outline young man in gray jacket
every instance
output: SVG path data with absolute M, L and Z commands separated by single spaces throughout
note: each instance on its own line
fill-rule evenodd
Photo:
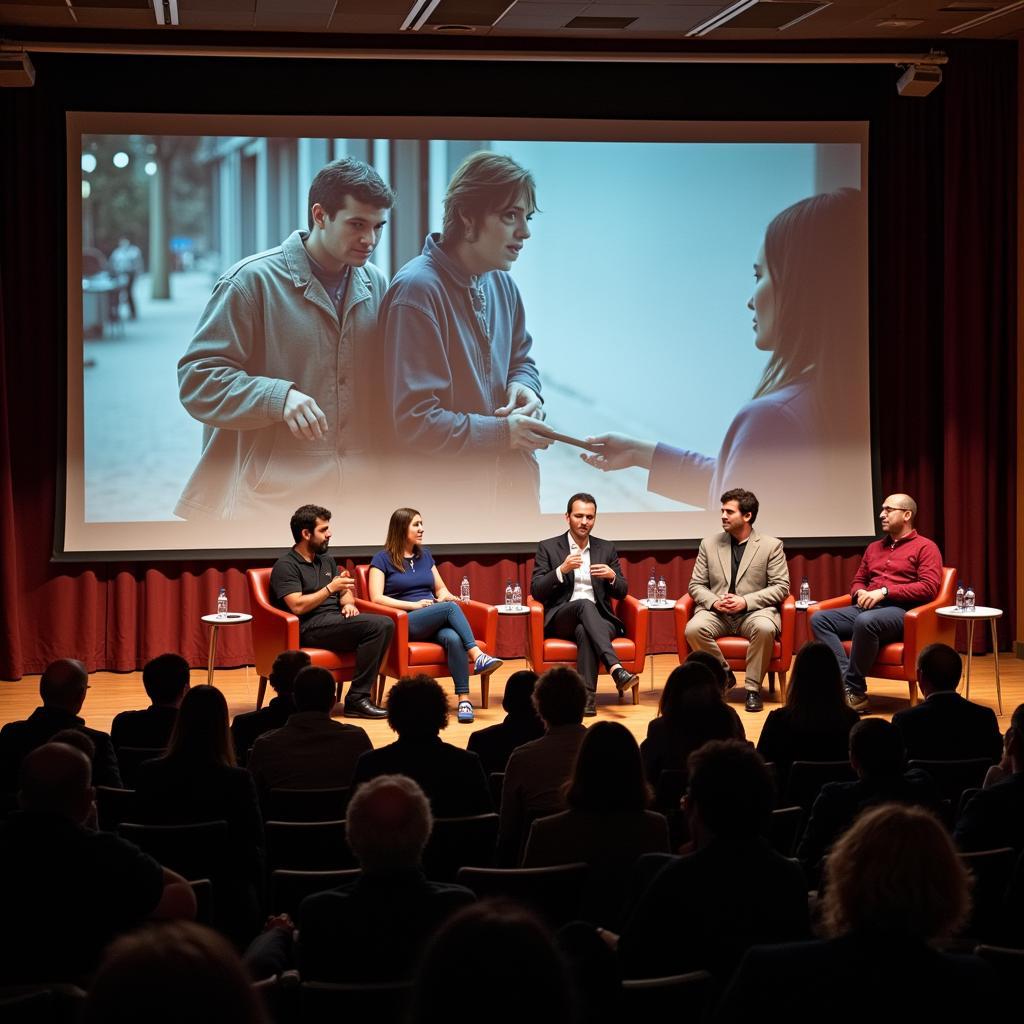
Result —
M 246 258 L 221 275 L 178 370 L 180 400 L 187 411 L 205 425 L 203 452 L 174 510 L 182 518 L 253 518 L 293 508 L 297 491 L 328 503 L 358 487 L 359 473 L 368 467 L 369 423 L 374 395 L 363 383 L 371 372 L 378 309 L 388 280 L 370 261 L 396 196 L 375 171 L 360 160 L 345 158 L 326 165 L 313 179 L 308 198 L 308 231 L 295 231 L 278 247 Z

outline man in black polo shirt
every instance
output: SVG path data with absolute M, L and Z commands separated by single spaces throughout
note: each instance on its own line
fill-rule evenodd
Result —
M 298 616 L 300 623 L 300 641 L 303 647 L 320 647 L 339 653 L 356 652 L 356 670 L 344 706 L 346 716 L 364 718 L 385 718 L 387 713 L 370 699 L 371 688 L 393 635 L 394 628 L 390 618 L 359 612 L 353 597 L 354 579 L 346 572 L 339 571 L 334 558 L 328 554 L 331 511 L 318 505 L 303 505 L 292 515 L 289 525 L 296 545 L 276 562 L 271 575 L 271 595 L 277 606 Z

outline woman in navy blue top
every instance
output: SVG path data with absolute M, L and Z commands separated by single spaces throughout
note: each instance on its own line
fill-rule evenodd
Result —
M 404 610 L 408 613 L 409 640 L 430 640 L 444 647 L 450 672 L 458 699 L 457 720 L 464 723 L 473 722 L 473 706 L 469 698 L 469 659 L 473 660 L 473 671 L 485 675 L 497 669 L 503 662 L 484 653 L 478 645 L 456 597 L 447 590 L 428 548 L 422 546 L 423 520 L 419 512 L 410 508 L 399 508 L 391 515 L 385 548 L 374 555 L 369 572 L 370 601 Z

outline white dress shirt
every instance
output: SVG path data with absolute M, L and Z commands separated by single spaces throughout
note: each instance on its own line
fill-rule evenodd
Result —
M 567 530 L 567 537 L 570 555 L 579 554 L 582 559 L 581 566 L 574 571 L 574 588 L 570 601 L 585 600 L 596 603 L 591 577 L 590 541 L 588 536 L 586 548 L 580 549 L 571 532 Z M 565 582 L 560 565 L 556 570 L 556 576 L 560 582 Z

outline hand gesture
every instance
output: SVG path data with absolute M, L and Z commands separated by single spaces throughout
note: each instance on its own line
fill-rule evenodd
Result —
M 540 426 L 540 420 L 516 410 L 508 415 L 511 447 L 526 450 L 546 449 L 553 443 L 552 439 Z
M 325 415 L 314 399 L 293 387 L 287 393 L 283 413 L 283 419 L 295 437 L 303 437 L 310 441 L 323 439 L 328 431 L 328 423 Z
M 506 404 L 495 410 L 494 415 L 500 417 L 505 417 L 510 415 L 514 412 L 540 420 L 545 418 L 540 397 L 529 387 L 522 383 L 516 382 L 509 385 L 506 390 Z
M 345 603 L 341 605 L 341 613 L 344 618 L 351 618 L 356 616 L 360 613 L 358 607 L 353 603 Z
M 590 573 L 592 578 L 611 580 L 615 580 L 615 572 L 611 567 L 603 563 L 592 563 Z
M 589 465 L 606 472 L 632 467 L 650 468 L 656 443 L 642 440 L 618 433 L 608 433 L 585 438 L 585 442 L 603 446 L 601 452 L 592 454 L 584 453 L 579 457 Z
M 580 568 L 582 564 L 582 554 L 578 552 L 571 552 L 561 564 L 560 569 L 563 575 L 576 570 Z
M 423 599 L 413 603 L 413 610 L 428 607 L 435 603 L 435 599 Z
M 856 604 L 862 609 L 867 610 L 873 608 L 883 600 L 884 596 L 882 588 L 869 591 L 862 589 L 856 594 Z

